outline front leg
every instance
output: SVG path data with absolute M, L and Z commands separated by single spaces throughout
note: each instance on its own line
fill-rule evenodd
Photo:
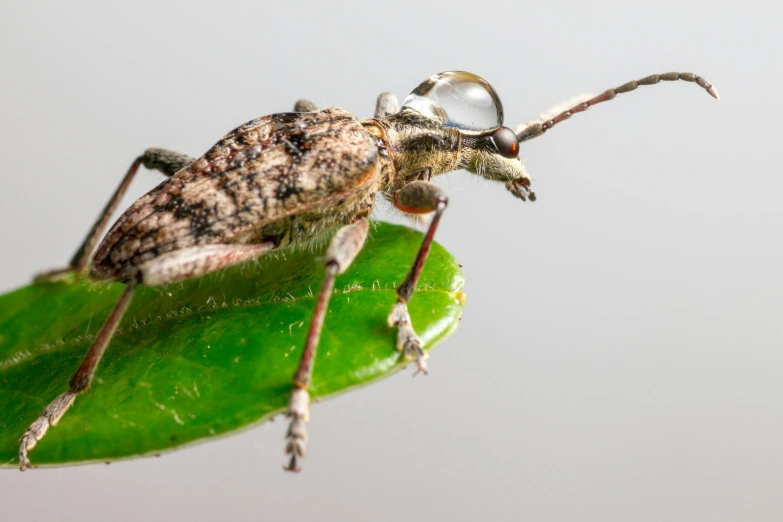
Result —
M 448 199 L 440 187 L 431 183 L 423 181 L 414 181 L 396 192 L 394 196 L 394 206 L 407 213 L 420 214 L 436 211 L 412 266 L 404 281 L 397 289 L 397 301 L 393 307 L 388 319 L 389 326 L 396 326 L 398 330 L 397 349 L 403 351 L 406 359 L 416 361 L 417 367 L 416 373 L 422 372 L 427 374 L 426 353 L 423 349 L 423 344 L 413 328 L 408 310 L 407 304 L 415 291 L 417 283 L 427 257 L 438 225 L 443 212 L 448 204 Z

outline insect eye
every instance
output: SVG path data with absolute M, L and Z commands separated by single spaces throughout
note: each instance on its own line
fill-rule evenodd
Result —
M 494 89 L 483 79 L 471 73 L 459 71 L 439 73 L 429 78 L 421 84 L 405 99 L 403 106 L 412 108 L 426 116 L 436 119 L 446 126 L 458 128 L 462 132 L 469 135 L 486 134 L 500 128 L 503 122 L 503 112 L 502 105 Z
M 499 154 L 507 158 L 517 158 L 519 151 L 519 143 L 516 134 L 510 129 L 506 127 L 503 127 L 493 134 L 489 139 L 492 144 Z

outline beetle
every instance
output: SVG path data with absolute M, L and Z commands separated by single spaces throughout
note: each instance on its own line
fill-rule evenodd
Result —
M 305 456 L 310 399 L 308 394 L 318 341 L 336 276 L 346 270 L 363 246 L 368 232 L 368 218 L 379 195 L 408 215 L 434 213 L 412 267 L 396 291 L 397 298 L 388 317 L 388 325 L 397 329 L 396 347 L 423 372 L 427 372 L 426 357 L 407 310 L 448 198 L 430 179 L 437 175 L 463 168 L 490 181 L 501 182 L 518 199 L 536 201 L 530 178 L 519 156 L 520 143 L 535 138 L 578 112 L 644 85 L 680 80 L 694 82 L 718 100 L 717 90 L 701 76 L 691 73 L 664 73 L 632 81 L 582 101 L 552 117 L 543 117 L 512 129 L 503 126 L 502 104 L 494 89 L 483 78 L 460 70 L 433 75 L 414 89 L 401 106 L 391 92 L 378 95 L 374 117 L 363 121 L 342 109 L 331 107 L 319 110 L 310 100 L 297 100 L 293 112 L 273 114 L 252 120 L 231 131 L 199 158 L 160 148 L 148 148 L 132 165 L 66 268 L 52 270 L 36 277 L 36 281 L 55 281 L 72 272 L 98 280 L 124 282 L 127 287 L 110 313 L 69 384 L 69 389 L 53 400 L 20 438 L 19 465 L 21 470 L 31 467 L 28 453 L 90 385 L 98 365 L 138 285 L 163 285 L 199 276 L 332 235 L 324 257 L 325 275 L 315 306 L 301 358 L 293 380 L 287 415 L 291 418 L 286 437 L 287 470 L 299 471 L 299 459 Z M 97 244 L 124 193 L 140 167 L 162 172 L 168 178 L 130 206 Z

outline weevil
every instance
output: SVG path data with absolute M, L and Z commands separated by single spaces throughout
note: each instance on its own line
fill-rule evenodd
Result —
M 679 80 L 696 83 L 718 100 L 717 90 L 699 74 L 674 72 L 648 76 L 584 99 L 552 117 L 542 117 L 512 129 L 503 126 L 503 108 L 497 93 L 484 79 L 468 72 L 452 71 L 431 76 L 412 91 L 401 106 L 391 92 L 378 95 L 374 117 L 363 121 L 338 107 L 319 109 L 305 98 L 296 102 L 294 112 L 273 114 L 252 120 L 231 131 L 199 158 L 159 148 L 149 148 L 135 160 L 66 268 L 49 271 L 37 277 L 36 281 L 53 281 L 71 272 L 97 280 L 126 283 L 125 290 L 98 333 L 65 392 L 51 402 L 20 438 L 19 463 L 21 471 L 31 466 L 28 453 L 63 416 L 79 394 L 89 389 L 99 362 L 132 299 L 137 285 L 164 285 L 205 274 L 332 235 L 324 257 L 325 276 L 316 303 L 297 370 L 293 377 L 287 415 L 291 418 L 286 437 L 287 470 L 297 471 L 306 451 L 306 423 L 309 419 L 309 386 L 313 374 L 316 350 L 336 276 L 345 271 L 363 246 L 368 232 L 368 218 L 378 197 L 391 201 L 398 210 L 411 215 L 434 213 L 408 275 L 399 286 L 387 323 L 397 329 L 396 347 L 425 374 L 427 357 L 406 308 L 414 292 L 440 219 L 448 205 L 448 196 L 430 180 L 437 175 L 463 168 L 483 178 L 501 183 L 520 200 L 536 201 L 530 178 L 519 156 L 520 143 L 535 138 L 579 112 L 641 86 Z M 159 171 L 168 178 L 129 207 L 97 244 L 126 189 L 140 167 Z

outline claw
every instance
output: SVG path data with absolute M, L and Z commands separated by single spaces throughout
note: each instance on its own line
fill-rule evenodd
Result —
M 287 442 L 285 453 L 291 456 L 288 465 L 282 467 L 285 471 L 300 472 L 302 468 L 298 466 L 298 459 L 303 458 L 306 454 L 306 443 L 308 438 L 306 428 L 306 423 L 309 418 L 309 396 L 307 392 L 304 388 L 297 388 L 292 391 L 287 414 L 291 419 L 286 435 Z
M 398 342 L 398 348 L 404 352 L 405 359 L 411 361 L 415 361 L 417 366 L 414 376 L 420 373 L 428 374 L 426 360 L 429 356 L 423 349 L 421 340 L 409 325 L 402 325 L 399 327 Z
M 302 471 L 301 467 L 297 465 L 297 459 L 295 455 L 292 455 L 290 459 L 289 464 L 283 466 L 283 470 L 289 472 L 298 473 Z
M 415 361 L 417 366 L 414 376 L 420 373 L 428 374 L 426 361 L 428 355 L 423 348 L 423 343 L 421 339 L 416 333 L 412 326 L 409 314 L 407 310 L 407 305 L 403 302 L 396 302 L 388 319 L 389 326 L 396 326 L 398 329 L 396 348 L 403 352 L 405 359 L 411 361 Z
M 32 464 L 28 457 L 28 450 L 32 448 L 35 444 L 33 443 L 31 447 L 27 447 L 28 441 L 26 440 L 28 436 L 24 436 L 20 441 L 19 462 L 19 467 L 20 471 L 24 471 L 27 469 L 33 469 L 37 466 L 32 465 Z
M 416 362 L 417 366 L 417 368 L 412 375 L 414 377 L 420 373 L 423 373 L 425 376 L 428 375 L 428 370 L 427 365 L 425 360 L 421 358 L 417 358 Z

